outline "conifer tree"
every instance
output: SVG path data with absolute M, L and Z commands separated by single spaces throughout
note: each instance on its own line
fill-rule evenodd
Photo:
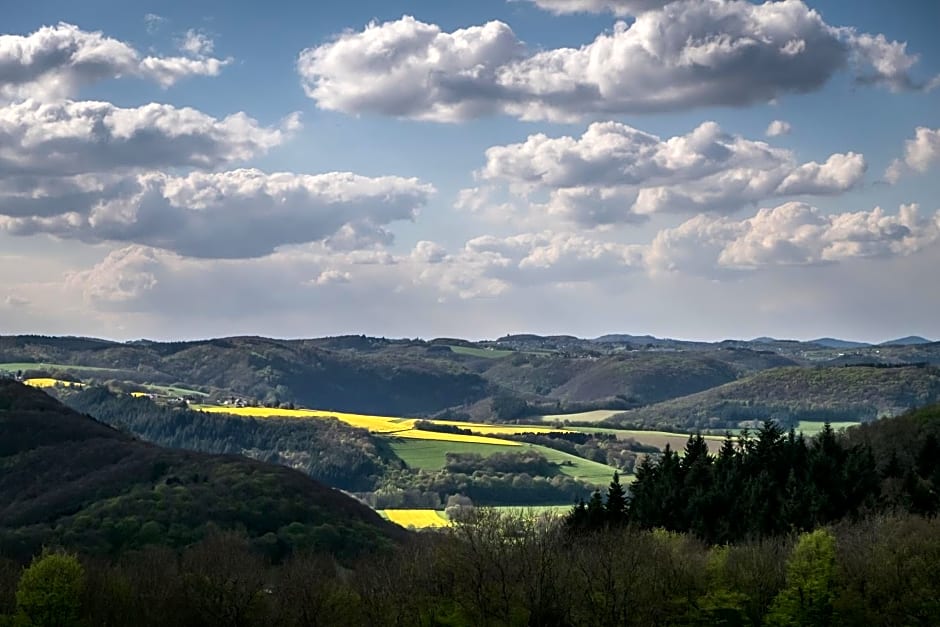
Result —
M 604 504 L 601 494 L 599 490 L 595 490 L 592 494 L 586 506 L 587 520 L 588 527 L 592 529 L 597 529 L 603 526 L 606 517 Z
M 627 502 L 625 490 L 621 485 L 618 472 L 614 472 L 613 478 L 608 487 L 607 496 L 605 507 L 607 521 L 613 525 L 619 525 L 626 522 L 627 512 Z

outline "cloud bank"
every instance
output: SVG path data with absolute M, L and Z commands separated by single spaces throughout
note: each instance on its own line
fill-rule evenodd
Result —
M 148 55 L 144 56 L 128 43 L 109 37 L 98 31 L 85 31 L 72 24 L 60 23 L 55 26 L 45 26 L 28 35 L 0 35 L 0 99 L 12 100 L 28 98 L 51 100 L 74 97 L 82 86 L 113 78 L 135 77 L 153 81 L 163 87 L 168 87 L 185 78 L 192 76 L 215 76 L 230 61 L 200 54 L 168 57 Z M 204 46 L 201 52 L 211 52 L 211 45 L 207 51 Z
M 621 21 L 586 46 L 531 52 L 507 24 L 497 21 L 450 32 L 408 16 L 392 22 L 370 24 L 362 31 L 341 33 L 334 40 L 302 51 L 296 66 L 306 93 L 320 108 L 354 114 L 374 114 L 452 123 L 487 115 L 504 114 L 527 120 L 577 120 L 586 115 L 659 112 L 709 106 L 740 106 L 768 102 L 785 95 L 816 91 L 840 71 L 849 68 L 858 81 L 899 90 L 930 88 L 910 75 L 918 57 L 907 52 L 905 43 L 830 25 L 800 0 L 785 0 L 755 4 L 742 0 L 684 0 L 668 4 L 653 2 L 630 24 Z M 559 7 L 641 6 L 648 3 L 564 2 Z
M 867 168 L 865 158 L 858 153 L 833 154 L 824 162 L 799 163 L 791 151 L 726 133 L 715 122 L 706 122 L 686 134 L 664 139 L 615 121 L 591 124 L 581 137 L 532 135 L 523 143 L 492 147 L 486 151 L 486 164 L 477 175 L 487 183 L 505 185 L 523 198 L 548 193 L 548 201 L 538 208 L 584 227 L 636 222 L 656 213 L 731 212 L 771 197 L 799 195 L 837 195 L 861 184 Z

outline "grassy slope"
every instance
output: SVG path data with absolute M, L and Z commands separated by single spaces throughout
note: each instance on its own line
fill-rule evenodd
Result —
M 515 351 L 502 350 L 496 349 L 489 349 L 465 346 L 451 345 L 449 347 L 454 354 L 490 359 L 497 359 L 515 354 Z
M 812 437 L 823 431 L 826 422 L 808 421 L 801 421 L 796 427 L 796 432 L 802 432 L 807 437 Z M 856 426 L 862 423 L 856 422 L 834 422 L 830 424 L 831 428 L 837 431 Z
M 633 440 L 644 445 L 653 446 L 662 450 L 668 443 L 673 450 L 683 450 L 689 438 L 689 433 L 644 430 L 616 429 L 597 427 L 573 427 L 573 430 L 585 433 L 604 433 L 616 435 L 619 440 Z M 709 444 L 709 448 L 715 452 L 725 436 L 713 435 L 705 435 L 704 437 Z
M 446 453 L 457 453 L 464 454 L 469 453 L 481 455 L 485 457 L 495 453 L 519 452 L 517 447 L 510 448 L 503 446 L 482 444 L 425 440 L 408 440 L 396 438 L 389 438 L 391 448 L 409 467 L 427 470 L 440 470 L 444 465 Z
M 439 470 L 443 468 L 447 453 L 471 453 L 486 456 L 496 453 L 517 452 L 524 447 L 537 450 L 549 460 L 562 465 L 560 469 L 562 473 L 589 483 L 601 485 L 608 483 L 616 469 L 608 466 L 546 447 L 528 444 L 509 450 L 505 447 L 492 445 L 427 441 L 413 441 L 391 440 L 391 447 L 400 458 L 411 467 L 427 470 Z

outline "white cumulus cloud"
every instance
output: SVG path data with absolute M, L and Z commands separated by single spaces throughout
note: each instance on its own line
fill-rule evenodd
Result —
M 799 163 L 791 151 L 723 132 L 715 122 L 706 122 L 686 134 L 664 139 L 615 121 L 591 124 L 581 137 L 532 135 L 523 143 L 492 147 L 486 151 L 486 164 L 477 175 L 490 183 L 502 183 L 517 194 L 528 197 L 548 193 L 545 211 L 585 226 L 635 222 L 652 213 L 712 211 L 728 213 L 770 197 L 805 194 L 838 194 L 856 186 L 862 182 L 867 166 L 862 154 L 833 154 L 823 163 Z
M 0 34 L 0 99 L 36 98 L 46 100 L 74 97 L 82 86 L 111 78 L 137 77 L 153 80 L 165 88 L 188 76 L 216 76 L 228 61 L 210 57 L 176 57 L 142 56 L 131 44 L 106 36 L 101 31 L 86 31 L 74 25 L 62 22 L 54 26 L 45 26 L 28 35 Z
M 776 137 L 789 134 L 791 131 L 791 124 L 782 120 L 773 120 L 768 126 L 765 133 L 768 137 Z
M 498 21 L 450 32 L 407 16 L 392 22 L 369 24 L 363 31 L 342 33 L 331 41 L 302 51 L 296 65 L 307 94 L 323 109 L 449 122 L 500 113 L 527 119 L 575 120 L 588 114 L 657 112 L 720 105 L 737 106 L 771 101 L 785 94 L 815 91 L 848 66 L 862 82 L 885 85 L 893 89 L 923 89 L 929 87 L 909 75 L 918 58 L 906 52 L 906 44 L 828 24 L 801 0 L 753 4 L 744 0 L 681 0 L 641 12 L 632 24 L 618 21 L 613 30 L 578 48 L 560 48 L 531 53 L 507 24 Z M 594 3 L 573 2 L 564 6 L 589 6 Z
M 161 173 L 146 173 L 125 181 L 114 197 L 98 202 L 86 213 L 70 212 L 52 216 L 0 217 L 0 230 L 15 235 L 46 234 L 89 242 L 107 241 L 133 243 L 169 250 L 191 257 L 241 258 L 263 256 L 284 245 L 320 241 L 342 234 L 345 226 L 375 228 L 400 220 L 411 220 L 433 192 L 433 188 L 416 180 L 397 177 L 370 178 L 348 173 L 305 175 L 286 173 L 266 174 L 254 168 L 214 173 L 195 172 L 185 176 L 173 176 Z
M 917 127 L 914 138 L 906 141 L 904 154 L 903 158 L 894 160 L 885 173 L 885 178 L 892 183 L 896 183 L 906 171 L 911 171 L 922 173 L 926 172 L 932 164 L 940 159 L 940 129 L 932 129 L 925 127 Z
M 728 218 L 700 215 L 674 228 L 661 231 L 649 246 L 645 260 L 651 271 L 717 275 L 730 271 L 752 270 L 766 267 L 811 265 L 842 261 L 855 258 L 907 256 L 937 242 L 940 237 L 940 212 L 928 217 L 921 217 L 917 205 L 903 205 L 895 216 L 880 209 L 836 214 L 825 214 L 805 203 L 791 202 L 776 207 L 761 209 L 755 216 L 739 221 Z

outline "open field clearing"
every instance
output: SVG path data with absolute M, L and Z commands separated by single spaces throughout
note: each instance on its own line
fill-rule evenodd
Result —
M 403 527 L 412 527 L 416 529 L 421 529 L 447 527 L 451 524 L 443 512 L 435 510 L 421 509 L 386 509 L 378 512 L 389 520 Z
M 438 424 L 458 427 L 472 431 L 474 435 L 459 434 L 420 430 L 413 428 L 418 419 L 370 415 L 307 409 L 287 409 L 256 407 L 241 407 L 206 405 L 193 405 L 194 409 L 211 413 L 219 413 L 258 418 L 282 417 L 304 419 L 335 418 L 352 426 L 366 429 L 373 433 L 412 439 L 506 446 L 520 446 L 520 443 L 487 436 L 493 436 L 523 433 L 547 433 L 560 431 L 559 430 L 541 426 L 518 426 L 494 425 L 453 421 L 428 421 Z
M 567 453 L 539 445 L 526 445 L 540 452 L 550 461 L 560 464 L 560 472 L 564 474 L 591 484 L 602 486 L 608 484 L 611 480 L 614 472 L 618 472 L 616 468 Z M 621 482 L 625 484 L 632 481 L 632 475 L 621 474 Z
M 616 435 L 618 439 L 623 440 L 631 439 L 641 444 L 656 447 L 663 450 L 668 442 L 673 450 L 682 451 L 688 440 L 690 434 L 660 431 L 626 430 L 595 427 L 572 427 L 571 429 L 579 432 L 590 433 L 606 433 Z M 716 435 L 703 435 L 704 439 L 708 442 L 711 451 L 716 452 L 724 440 L 724 436 Z
M 559 472 L 595 485 L 605 485 L 611 481 L 615 468 L 543 446 L 496 440 L 500 445 L 489 443 L 447 442 L 443 441 L 392 440 L 391 446 L 395 453 L 410 467 L 431 471 L 444 469 L 447 453 L 460 454 L 476 454 L 486 457 L 495 453 L 507 453 L 506 443 L 518 445 L 514 451 L 533 449 L 541 453 L 550 461 L 560 465 Z M 627 483 L 631 480 L 631 476 L 623 475 L 622 482 Z M 396 433 L 395 438 L 401 435 Z
M 382 434 L 390 437 L 447 442 L 452 442 L 510 447 L 519 447 L 524 445 L 518 442 L 483 436 L 458 434 L 428 431 L 413 429 L 408 429 L 391 433 Z
M 802 421 L 797 424 L 796 431 L 801 432 L 807 437 L 812 437 L 821 432 L 824 428 L 825 422 L 806 421 Z M 831 425 L 832 429 L 837 431 L 862 424 L 858 422 L 832 422 Z
M 487 509 L 510 514 L 520 514 L 526 517 L 551 516 L 563 517 L 570 513 L 574 504 L 566 504 L 562 505 L 502 506 L 492 506 L 485 508 Z
M 59 370 L 73 372 L 85 372 L 109 374 L 119 378 L 118 375 L 124 375 L 128 371 L 117 369 L 72 365 L 42 362 L 11 362 L 7 363 L 0 363 L 0 370 L 11 372 L 34 370 Z
M 570 429 L 555 428 L 543 426 L 529 425 L 514 425 L 492 424 L 476 423 L 456 421 L 438 420 L 430 420 L 433 424 L 452 426 L 468 430 L 480 435 L 510 435 L 530 433 L 543 434 L 564 432 L 571 433 Z
M 495 349 L 490 349 L 461 346 L 449 345 L 449 347 L 453 353 L 475 357 L 493 359 L 497 359 L 514 354 L 514 351 Z
M 411 468 L 435 471 L 443 469 L 447 453 L 462 454 L 476 454 L 486 457 L 495 453 L 504 453 L 508 451 L 502 441 L 498 444 L 487 444 L 408 439 L 409 440 L 390 438 L 390 446 L 397 455 Z
M 27 385 L 39 388 L 49 388 L 58 386 L 71 387 L 84 387 L 84 384 L 75 382 L 51 378 L 32 378 L 22 381 Z
M 146 384 L 142 386 L 152 393 L 173 396 L 193 396 L 206 397 L 210 394 L 196 390 L 185 388 L 171 386 L 151 385 Z
M 573 423 L 599 423 L 617 414 L 623 413 L 623 410 L 595 410 L 591 411 L 568 414 L 556 414 L 537 416 L 531 418 L 535 421 L 552 423 L 559 422 L 563 423 L 566 421 Z
M 407 528 L 424 529 L 448 527 L 452 524 L 443 510 L 415 509 L 384 509 L 377 512 L 390 521 Z M 571 510 L 574 505 L 562 504 L 556 505 L 508 506 L 487 506 L 483 509 L 511 515 L 520 515 L 527 518 L 535 518 L 544 516 L 565 517 Z
M 392 417 L 378 416 L 319 410 L 303 409 L 287 409 L 256 407 L 243 407 L 204 405 L 194 405 L 193 409 L 210 413 L 219 413 L 258 418 L 269 418 L 273 417 L 306 419 L 321 418 L 335 418 L 354 427 L 363 428 L 375 433 L 390 433 L 412 429 L 416 419 L 407 419 Z

